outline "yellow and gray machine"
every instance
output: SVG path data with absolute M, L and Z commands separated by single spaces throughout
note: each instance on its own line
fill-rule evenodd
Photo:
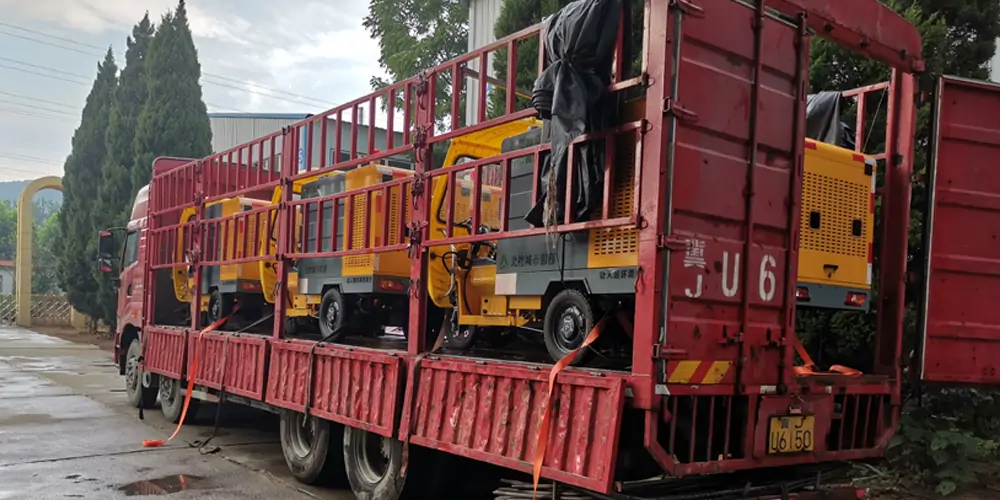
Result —
M 407 294 L 410 262 L 406 250 L 332 257 L 303 258 L 297 264 L 297 289 L 295 309 L 316 310 L 321 333 L 331 340 L 338 340 L 351 329 L 341 327 L 354 316 L 366 316 L 371 319 L 356 322 L 366 333 L 377 334 L 385 326 L 403 327 L 407 319 Z M 364 248 L 365 227 L 370 227 L 368 248 L 385 245 L 381 235 L 384 219 L 389 218 L 388 242 L 397 242 L 402 230 L 400 216 L 407 220 L 410 208 L 409 193 L 404 193 L 403 186 L 398 185 L 388 189 L 388 214 L 384 210 L 381 192 L 374 192 L 351 195 L 349 214 L 345 197 L 336 200 L 337 234 L 330 234 L 335 201 L 322 201 L 322 220 L 320 220 L 320 203 L 306 204 L 302 240 L 303 248 L 313 251 L 317 248 L 317 237 L 321 238 L 319 252 L 330 252 Z M 371 164 L 331 176 L 323 177 L 302 185 L 302 199 L 319 198 L 411 176 L 413 171 L 381 165 Z M 399 214 L 400 197 L 405 195 L 406 214 Z
M 447 340 L 453 347 L 467 348 L 479 337 L 496 344 L 515 330 L 540 333 L 553 359 L 559 359 L 579 346 L 592 329 L 601 312 L 620 307 L 631 311 L 637 265 L 638 232 L 629 226 L 611 229 L 594 229 L 563 234 L 558 236 L 546 235 L 502 239 L 485 248 L 471 248 L 460 252 L 459 264 L 454 268 L 456 287 L 456 316 Z M 626 134 L 617 138 L 614 174 L 612 180 L 609 214 L 610 218 L 627 217 L 631 212 L 634 198 L 633 179 L 635 160 L 635 136 Z M 529 155 L 511 161 L 508 226 L 511 231 L 531 227 L 524 217 L 533 205 L 534 159 Z M 503 139 L 500 153 L 516 151 L 545 142 L 547 138 L 545 128 L 535 127 Z M 578 357 L 575 363 L 584 363 L 594 352 L 586 349 Z M 637 114 L 641 108 L 635 104 L 629 108 L 632 115 Z M 435 302 L 440 308 L 446 305 L 435 297 Z
M 296 293 L 290 294 L 293 304 L 290 314 L 317 317 L 322 335 L 334 341 L 353 331 L 376 336 L 386 327 L 405 327 L 408 319 L 408 301 L 410 258 L 406 250 L 334 257 L 303 258 L 296 265 Z M 369 248 L 377 247 L 401 241 L 399 232 L 409 223 L 412 204 L 408 186 L 393 186 L 388 191 L 388 206 L 383 208 L 380 191 L 352 195 L 350 213 L 345 220 L 346 204 L 343 197 L 337 200 L 337 234 L 331 236 L 333 201 L 323 202 L 322 231 L 319 231 L 319 202 L 306 205 L 307 221 L 302 230 L 301 244 L 310 252 L 317 248 L 317 237 L 321 236 L 319 251 L 328 252 L 362 248 L 367 226 L 370 237 Z M 371 164 L 304 183 L 301 199 L 320 198 L 413 176 L 413 171 L 379 164 Z M 537 125 L 536 120 L 521 120 L 458 137 L 452 141 L 445 159 L 445 166 L 499 154 L 501 141 Z M 458 261 L 458 253 L 471 245 L 431 246 L 428 282 L 430 296 L 439 309 L 452 310 L 457 296 L 453 269 Z M 431 184 L 432 210 L 429 226 L 430 240 L 444 238 L 447 184 L 445 176 L 435 176 Z M 452 218 L 456 223 L 453 234 L 458 236 L 470 234 L 469 229 L 460 223 L 470 217 L 471 198 L 474 190 L 470 180 L 460 178 L 455 180 L 454 212 Z M 481 197 L 481 225 L 496 231 L 499 224 L 501 193 L 499 187 L 483 187 Z M 381 233 L 388 217 L 388 241 L 383 243 Z M 489 245 L 473 245 L 477 249 Z
M 498 240 L 490 258 L 473 251 L 455 269 L 458 300 L 454 301 L 458 316 L 448 341 L 457 348 L 468 348 L 478 335 L 493 340 L 513 329 L 540 332 L 551 357 L 558 360 L 581 344 L 602 314 L 617 309 L 632 310 L 637 270 L 638 233 L 634 228 L 625 227 L 613 229 L 594 229 L 560 235 L 554 245 L 547 235 Z M 808 140 L 805 154 L 799 280 L 799 304 L 827 308 L 867 310 L 871 281 L 871 248 L 874 220 L 874 160 L 845 148 Z M 627 217 L 633 206 L 634 141 L 634 137 L 618 137 L 609 217 Z M 511 162 L 509 229 L 514 230 L 530 227 L 524 218 L 532 204 L 533 161 L 530 156 Z M 504 154 L 545 142 L 543 129 L 533 129 L 503 141 Z M 573 363 L 584 364 L 594 351 L 584 349 Z M 635 116 L 640 108 L 633 106 L 629 109 Z
M 265 315 L 259 267 L 256 262 L 233 264 L 204 266 L 202 271 L 201 290 L 201 312 L 206 315 L 206 323 L 212 323 L 231 314 L 236 303 L 240 303 L 240 317 L 253 320 Z M 207 224 L 204 241 L 211 243 L 203 251 L 213 251 L 214 255 L 207 255 L 202 259 L 215 260 L 232 260 L 251 256 L 244 253 L 254 246 L 245 244 L 247 237 L 256 234 L 256 218 L 249 217 L 237 223 L 219 224 Z M 270 201 L 244 197 L 235 197 L 212 202 L 205 206 L 205 221 L 222 219 L 240 213 L 268 206 Z M 194 285 L 193 266 L 175 268 L 172 275 L 175 297 L 181 302 L 190 302 Z M 184 231 L 178 240 L 176 253 L 179 261 L 189 259 L 183 252 L 184 241 L 191 236 Z M 195 208 L 188 208 L 182 214 L 182 221 L 191 221 L 195 214 Z
M 876 162 L 873 158 L 842 147 L 807 139 L 801 208 L 797 306 L 869 311 L 872 280 L 872 262 L 874 223 L 874 207 Z

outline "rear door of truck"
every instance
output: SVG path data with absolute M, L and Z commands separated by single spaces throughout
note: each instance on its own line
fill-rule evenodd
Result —
M 920 351 L 923 380 L 929 382 L 976 384 L 992 384 L 1000 382 L 1000 85 L 951 77 L 942 77 L 937 86 L 927 194 L 929 209 L 926 213 L 926 287 L 920 327 L 924 342 Z

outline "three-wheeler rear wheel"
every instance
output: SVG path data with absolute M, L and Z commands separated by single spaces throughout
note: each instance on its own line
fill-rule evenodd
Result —
M 594 306 L 587 296 L 575 289 L 568 288 L 556 294 L 547 307 L 544 318 L 543 335 L 547 351 L 553 360 L 558 361 L 582 346 L 595 325 L 595 317 Z M 584 365 L 594 357 L 595 352 L 590 348 L 585 348 L 578 352 L 571 363 L 572 367 Z
M 230 316 L 235 306 L 235 301 L 233 296 L 229 294 L 223 294 L 217 289 L 213 289 L 210 295 L 207 318 L 210 325 L 214 323 Z M 229 321 L 227 321 L 219 325 L 220 330 Z
M 332 342 L 339 340 L 344 336 L 345 332 L 342 328 L 348 312 L 346 303 L 343 294 L 336 288 L 332 287 L 325 291 L 322 297 L 319 312 L 318 322 L 320 331 L 324 338 Z

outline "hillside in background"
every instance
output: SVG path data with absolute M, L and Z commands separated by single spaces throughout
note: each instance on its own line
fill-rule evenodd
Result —
M 0 181 L 0 202 L 8 202 L 12 205 L 16 203 L 22 191 L 31 181 Z M 53 202 L 61 205 L 63 197 L 61 192 L 54 190 L 48 189 L 41 191 L 35 195 L 35 202 L 42 201 Z

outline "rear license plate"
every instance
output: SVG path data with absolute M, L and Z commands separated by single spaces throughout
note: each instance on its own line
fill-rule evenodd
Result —
M 770 416 L 767 454 L 782 454 L 814 451 L 815 435 L 814 428 L 815 416 L 803 416 Z

